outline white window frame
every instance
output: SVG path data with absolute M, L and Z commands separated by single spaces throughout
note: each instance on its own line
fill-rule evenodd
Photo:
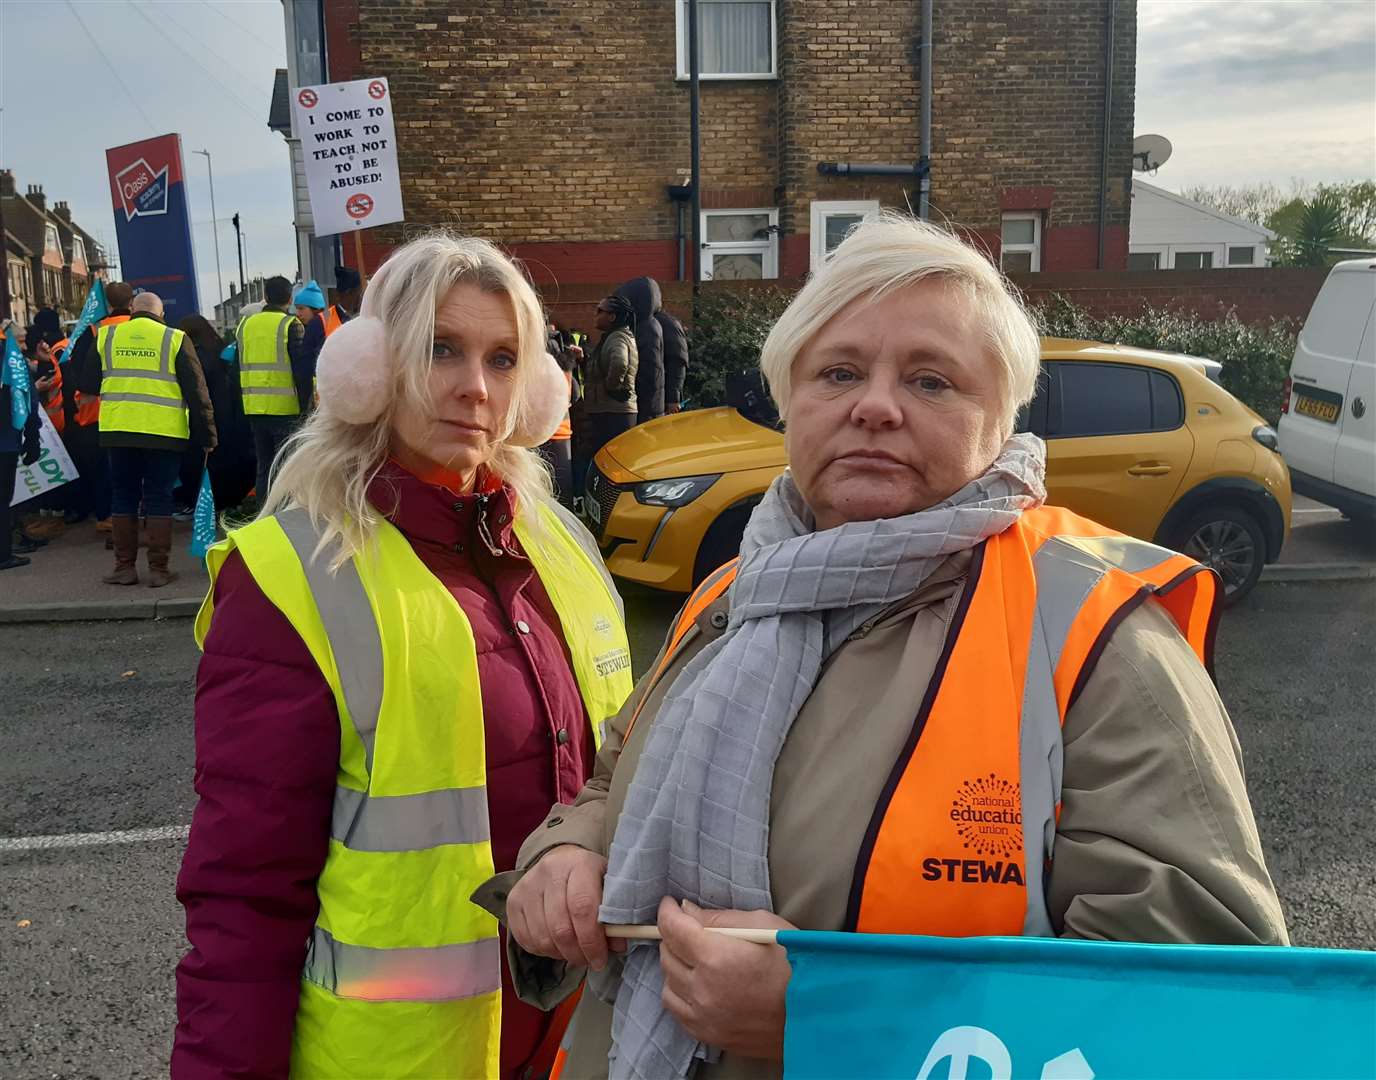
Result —
M 78 262 L 87 263 L 83 240 L 78 236 L 74 236 L 72 242 L 72 263 Z
M 1263 245 L 1255 243 L 1225 244 L 1224 268 L 1234 267 L 1239 268 L 1254 267 L 1262 265 L 1258 260 L 1259 249 Z M 1251 259 L 1246 262 L 1233 262 L 1231 256 L 1234 249 L 1251 248 Z
M 1010 211 L 1002 213 L 1000 223 L 1000 269 L 1002 269 L 1002 258 L 1005 253 L 1014 252 L 1031 252 L 1031 272 L 1039 272 L 1041 268 L 1041 256 L 1043 233 L 1042 214 L 1038 211 Z M 1032 244 L 1007 244 L 1002 241 L 1003 223 L 1010 221 L 1021 221 L 1030 219 L 1034 225 L 1034 235 Z
M 771 37 L 770 71 L 766 73 L 710 74 L 700 71 L 699 77 L 701 81 L 745 80 L 776 80 L 778 70 L 778 21 L 777 0 L 768 0 L 770 9 Z M 686 0 L 675 0 L 677 73 L 677 81 L 687 81 L 690 77 L 689 68 Z M 732 0 L 699 0 L 699 5 L 711 2 L 732 2 Z M 701 20 L 699 20 L 699 33 L 701 33 Z
M 763 254 L 762 278 L 766 280 L 778 279 L 778 218 L 779 212 L 777 208 L 758 207 L 754 208 L 703 209 L 700 219 L 701 234 L 704 238 L 700 255 L 702 262 L 702 280 L 711 280 L 712 260 L 714 255 L 749 254 Z M 747 242 L 709 242 L 705 239 L 708 232 L 707 226 L 709 217 L 735 215 L 754 215 L 767 214 L 770 231 L 767 239 Z
M 56 226 L 48 222 L 45 226 L 45 235 L 44 240 L 45 250 L 50 250 L 61 253 L 60 236 Z
M 1130 248 L 1129 255 L 1155 255 L 1157 259 L 1156 271 L 1168 269 L 1168 247 L 1164 245 L 1144 245 Z M 1137 271 L 1141 273 L 1150 271 Z
M 878 200 L 829 201 L 824 200 L 811 202 L 810 224 L 811 248 L 810 269 L 815 272 L 825 258 L 826 219 L 831 216 L 853 216 L 858 215 L 865 217 L 879 213 L 880 204 Z
M 1220 256 L 1219 245 L 1206 244 L 1195 246 L 1186 245 L 1172 246 L 1170 256 L 1170 269 L 1178 269 L 1177 260 L 1180 255 L 1210 255 L 1210 266 L 1197 269 L 1202 270 L 1220 269 Z M 1226 245 L 1223 245 L 1224 249 L 1222 256 L 1226 260 Z

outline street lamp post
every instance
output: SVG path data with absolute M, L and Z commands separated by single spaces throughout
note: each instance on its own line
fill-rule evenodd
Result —
M 225 298 L 221 270 L 220 252 L 218 242 L 218 218 L 216 213 L 211 156 L 208 150 L 203 149 L 192 151 L 206 157 L 210 186 L 210 197 L 212 212 L 212 230 L 214 241 L 217 277 L 221 308 L 223 309 Z

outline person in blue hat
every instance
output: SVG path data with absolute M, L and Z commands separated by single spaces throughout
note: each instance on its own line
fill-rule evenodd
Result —
M 327 305 L 323 292 L 316 281 L 312 279 L 298 289 L 293 298 L 297 317 L 305 327 L 309 327 L 314 319 L 318 317 Z

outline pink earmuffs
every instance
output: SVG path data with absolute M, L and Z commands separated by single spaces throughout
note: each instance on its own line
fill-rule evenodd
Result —
M 391 375 L 384 322 L 372 316 L 356 316 L 327 337 L 317 360 L 317 389 L 321 409 L 351 425 L 375 422 L 387 405 Z M 526 383 L 523 402 L 519 403 L 515 428 L 505 441 L 510 445 L 527 448 L 536 447 L 546 442 L 562 422 L 570 403 L 567 379 L 552 356 L 545 352 L 543 365 Z

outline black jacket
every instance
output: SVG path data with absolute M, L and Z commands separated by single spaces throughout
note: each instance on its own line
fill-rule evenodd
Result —
M 688 344 L 684 328 L 678 319 L 661 309 L 654 315 L 662 330 L 663 343 L 664 397 L 666 405 L 680 405 L 689 358 Z
M 654 316 L 661 309 L 661 291 L 657 282 L 651 277 L 641 277 L 627 282 L 617 288 L 615 294 L 628 300 L 635 309 L 637 319 L 635 332 L 638 354 L 638 365 L 636 377 L 636 393 L 639 423 L 663 415 L 665 398 L 665 371 L 662 328 Z

